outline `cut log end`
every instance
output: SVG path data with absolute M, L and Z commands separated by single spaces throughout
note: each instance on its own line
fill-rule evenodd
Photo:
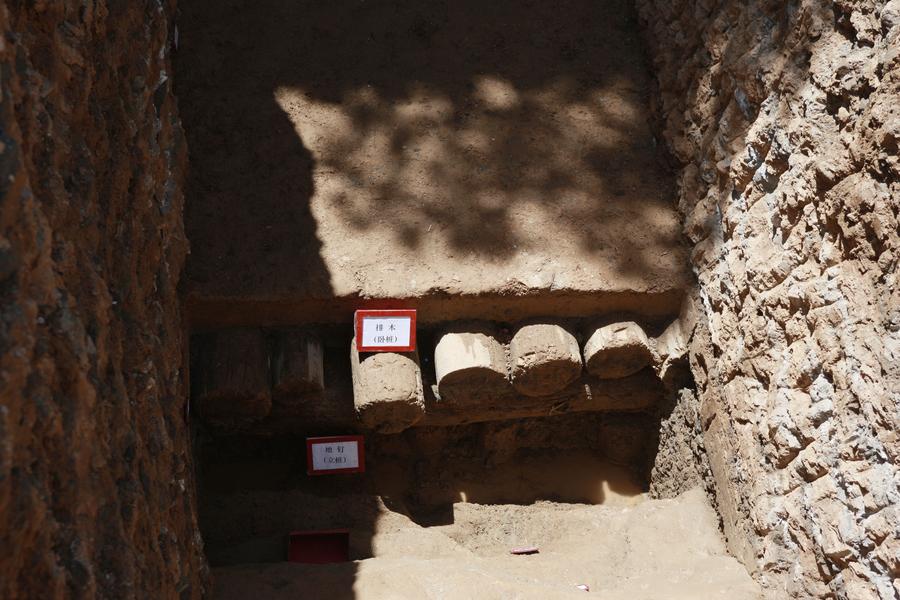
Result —
M 503 345 L 493 336 L 488 333 L 476 332 L 456 332 L 443 334 L 435 348 L 435 368 L 439 394 L 442 401 L 459 404 L 475 402 L 481 399 L 505 393 L 510 389 L 506 351 Z
M 377 353 L 361 359 L 352 340 L 351 363 L 353 378 L 354 402 L 359 421 L 364 427 L 383 433 L 394 433 L 402 431 L 419 421 L 424 415 L 424 397 L 422 380 L 417 354 Z
M 584 354 L 586 368 L 590 374 L 603 379 L 622 378 L 633 374 L 653 363 L 653 351 L 650 341 L 640 326 L 633 322 L 621 322 L 600 327 L 593 332 L 585 345 Z
M 256 329 L 236 329 L 219 332 L 210 341 L 207 358 L 203 361 L 198 374 L 201 392 L 198 399 L 200 414 L 205 418 L 219 421 L 260 419 L 268 415 L 272 405 L 268 374 L 268 353 L 265 339 L 261 331 Z
M 540 396 L 549 395 L 563 390 L 580 376 L 582 369 L 581 353 L 577 341 L 573 335 L 557 325 L 545 324 L 523 326 L 515 335 L 510 344 L 511 379 L 515 389 L 523 395 L 532 396 Z

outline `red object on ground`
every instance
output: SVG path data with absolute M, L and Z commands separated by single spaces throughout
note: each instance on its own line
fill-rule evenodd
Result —
M 364 435 L 348 435 L 342 436 L 310 437 L 306 439 L 307 453 L 307 475 L 321 475 L 339 473 L 360 473 L 365 471 Z M 336 468 L 319 464 L 314 461 L 314 455 L 313 446 L 317 445 L 328 446 L 333 446 L 341 442 L 356 442 L 356 465 L 349 466 L 345 468 Z
M 359 309 L 354 314 L 357 352 L 414 352 L 416 347 L 416 309 L 400 309 L 378 310 Z M 363 333 L 363 321 L 369 318 L 382 318 L 409 319 L 409 339 L 407 345 L 366 345 Z
M 516 555 L 526 555 L 535 554 L 539 553 L 539 549 L 534 546 L 530 546 L 526 547 L 517 547 L 510 550 L 510 553 Z
M 322 564 L 345 562 L 349 562 L 349 529 L 336 529 L 332 530 L 310 531 L 297 531 L 289 533 L 287 561 L 295 563 Z

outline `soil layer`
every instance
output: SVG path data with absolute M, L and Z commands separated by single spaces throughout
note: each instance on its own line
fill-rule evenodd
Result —
M 343 320 L 364 301 L 402 299 L 422 308 L 424 320 L 469 317 L 505 319 L 569 311 L 572 301 L 586 314 L 615 310 L 674 315 L 689 277 L 678 221 L 672 205 L 673 181 L 661 164 L 648 119 L 649 80 L 628 2 L 575 0 L 560 3 L 406 1 L 391 3 L 194 0 L 182 3 L 179 93 L 192 157 L 186 223 L 193 250 L 189 263 L 189 298 L 193 320 L 203 326 Z

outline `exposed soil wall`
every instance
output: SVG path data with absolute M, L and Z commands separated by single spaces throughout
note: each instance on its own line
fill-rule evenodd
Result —
M 187 598 L 201 595 L 205 568 L 195 522 L 188 437 L 183 418 L 185 395 L 182 319 L 176 290 L 187 246 L 183 232 L 181 183 L 186 152 L 170 84 L 169 52 L 173 42 L 173 2 L 0 2 L 0 7 L 0 279 L 0 598 Z
M 900 574 L 898 459 L 900 451 L 900 288 L 897 278 L 900 177 L 900 2 L 840 1 L 637 0 L 660 85 L 658 111 L 667 144 L 680 167 L 679 203 L 693 247 L 692 260 L 699 281 L 698 318 L 690 343 L 691 366 L 697 385 L 701 423 L 729 545 L 775 597 L 895 598 Z
M 319 0 L 181 0 L 179 21 L 183 44 L 176 61 L 176 83 L 191 154 L 186 227 L 193 246 L 185 280 L 192 327 L 207 329 L 351 322 L 354 309 L 401 304 L 418 310 L 421 324 L 464 319 L 511 321 L 548 316 L 579 317 L 625 311 L 652 318 L 674 317 L 691 278 L 677 214 L 672 205 L 672 176 L 662 164 L 646 114 L 651 78 L 641 53 L 632 0 L 571 0 L 524 2 L 513 0 L 397 0 L 393 2 L 323 2 Z

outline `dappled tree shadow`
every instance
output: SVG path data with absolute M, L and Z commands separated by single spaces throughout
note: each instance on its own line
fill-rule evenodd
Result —
M 524 253 L 564 256 L 638 278 L 678 269 L 662 250 L 677 246 L 680 232 L 670 206 L 671 180 L 660 164 L 646 113 L 649 86 L 628 2 L 581 0 L 557 2 L 375 1 L 302 2 L 281 0 L 184 2 L 185 15 L 178 89 L 191 148 L 192 175 L 188 227 L 193 244 L 191 275 L 211 293 L 287 293 L 301 289 L 317 297 L 328 297 L 340 274 L 365 268 L 373 258 L 398 257 L 401 269 L 420 263 L 451 272 L 454 261 L 501 265 Z

